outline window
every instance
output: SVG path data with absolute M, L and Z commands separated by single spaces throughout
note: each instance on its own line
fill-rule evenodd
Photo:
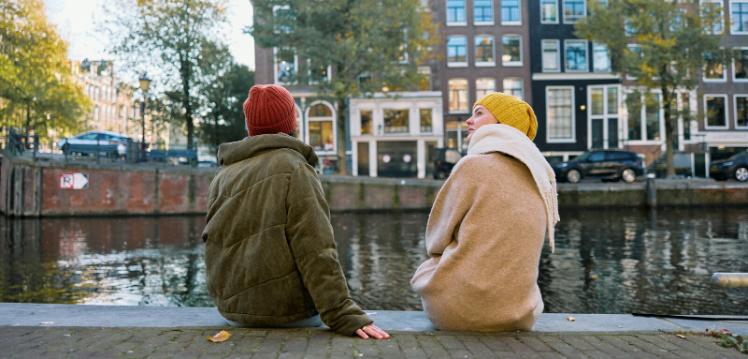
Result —
M 291 84 L 295 82 L 297 73 L 297 59 L 294 50 L 286 48 L 275 49 L 275 61 L 274 70 L 276 83 L 285 84 Z
M 409 133 L 409 109 L 384 109 L 384 133 L 386 134 Z
M 476 81 L 476 101 L 480 99 L 490 92 L 496 91 L 496 83 L 495 79 L 491 78 L 477 78 Z
M 467 66 L 467 56 L 466 51 L 467 41 L 465 36 L 449 36 L 447 43 L 447 54 L 448 66 Z
M 360 110 L 361 128 L 361 135 L 372 135 L 373 118 L 373 114 L 372 110 Z
M 734 99 L 735 101 L 735 109 L 736 127 L 743 128 L 748 128 L 748 95 L 736 95 Z
M 702 17 L 706 18 L 710 16 L 714 16 L 715 22 L 712 24 L 711 31 L 712 34 L 722 34 L 724 25 L 723 24 L 724 20 L 722 0 L 702 0 Z
M 468 83 L 466 79 L 451 79 L 448 81 L 449 95 L 448 93 L 449 109 L 449 113 L 466 113 L 469 111 L 468 106 Z
M 541 14 L 541 24 L 558 24 L 558 5 L 557 0 L 540 0 Z
M 308 110 L 307 117 L 308 119 L 309 143 L 315 151 L 326 151 L 331 152 L 335 151 L 335 134 L 333 126 L 334 120 L 334 115 L 331 106 L 324 103 L 315 103 Z
M 466 25 L 466 19 L 465 0 L 447 0 L 447 25 Z
M 705 95 L 706 125 L 707 128 L 713 127 L 722 128 L 726 128 L 727 124 L 726 120 L 727 116 L 726 109 L 726 101 L 727 97 L 724 95 Z
M 522 66 L 521 47 L 521 39 L 519 35 L 506 35 L 502 37 L 502 64 L 505 66 Z
M 514 96 L 520 99 L 523 99 L 523 83 L 522 79 L 518 78 L 507 78 L 503 80 L 503 92 L 510 95 Z
M 725 70 L 725 66 L 717 60 L 715 55 L 708 52 L 705 56 L 704 77 L 704 81 L 726 81 Z
M 274 5 L 273 8 L 273 13 L 274 29 L 275 33 L 284 33 L 286 34 L 291 32 L 291 24 L 295 22 L 296 18 L 294 14 L 291 10 L 289 5 Z
M 476 66 L 490 66 L 495 65 L 494 52 L 495 54 L 494 43 L 494 37 L 487 35 L 478 35 L 475 39 L 475 58 Z
M 317 84 L 321 82 L 329 82 L 331 70 L 330 66 L 322 64 L 308 59 L 307 64 L 308 70 L 309 84 Z
M 662 139 L 660 133 L 660 108 L 661 102 L 659 94 L 654 94 L 649 98 L 645 100 L 646 104 L 645 108 L 646 122 L 646 140 L 659 141 Z
M 748 81 L 748 48 L 744 48 L 739 50 L 738 48 L 736 57 L 733 63 L 733 79 L 737 81 Z
M 625 101 L 628 114 L 628 140 L 642 140 L 641 121 L 642 101 L 640 93 L 635 92 L 627 95 Z
M 563 20 L 565 24 L 571 24 L 575 23 L 586 16 L 586 0 L 562 0 L 563 4 Z
M 730 9 L 731 31 L 734 34 L 748 34 L 748 1 L 744 1 L 732 0 Z
M 573 87 L 546 87 L 546 93 L 547 135 L 547 142 L 574 142 L 575 138 L 574 134 L 573 97 Z
M 587 41 L 581 40 L 567 40 L 565 43 L 566 71 L 575 72 L 584 72 L 588 71 L 587 54 Z
M 560 44 L 559 40 L 542 40 L 541 46 L 542 48 L 542 66 L 543 72 L 560 72 Z
M 602 44 L 593 43 L 593 72 L 611 72 L 611 64 L 609 51 L 607 46 Z
M 520 9 L 520 0 L 501 0 L 501 9 L 502 25 L 512 25 L 521 24 Z
M 474 8 L 474 23 L 477 25 L 493 25 L 493 11 L 492 0 L 474 0 L 473 4 Z
M 433 110 L 430 108 L 423 108 L 419 110 L 420 124 L 420 133 L 429 133 L 433 132 L 433 114 L 432 116 Z

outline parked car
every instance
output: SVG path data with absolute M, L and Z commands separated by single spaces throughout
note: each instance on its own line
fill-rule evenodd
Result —
M 748 181 L 748 151 L 744 151 L 736 154 L 725 160 L 715 161 L 710 164 L 710 177 L 711 177 L 717 180 L 726 180 L 730 178 L 736 179 L 737 181 L 744 182 Z
M 675 151 L 673 154 L 673 165 L 676 177 L 692 177 L 693 175 L 692 153 Z M 664 152 L 660 157 L 651 163 L 648 167 L 648 173 L 654 173 L 657 178 L 662 178 L 667 176 L 667 164 L 666 155 Z
M 58 144 L 65 155 L 77 154 L 84 155 L 99 155 L 115 157 L 125 157 L 127 153 L 128 148 L 132 142 L 132 139 L 124 135 L 112 132 L 104 131 L 91 131 L 72 137 L 60 140 Z
M 584 153 L 572 160 L 552 165 L 558 181 L 567 181 L 571 183 L 576 183 L 585 177 L 599 177 L 603 179 L 616 180 L 622 180 L 628 183 L 634 182 L 638 176 L 642 176 L 644 173 L 643 163 L 636 153 L 622 150 L 591 150 Z
M 446 179 L 450 174 L 452 169 L 462 156 L 458 150 L 449 148 L 436 148 L 436 155 L 434 161 L 434 171 L 433 175 L 434 179 Z

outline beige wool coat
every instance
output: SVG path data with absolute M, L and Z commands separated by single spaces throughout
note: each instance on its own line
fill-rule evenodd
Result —
M 458 163 L 438 194 L 429 217 L 425 237 L 429 259 L 418 268 L 411 281 L 412 287 L 422 298 L 424 310 L 437 328 L 445 330 L 490 331 L 531 330 L 536 319 L 543 309 L 543 303 L 537 282 L 539 261 L 546 233 L 552 238 L 552 227 L 558 219 L 555 184 L 550 167 L 532 142 L 517 130 L 505 125 L 486 125 L 474 133 L 467 156 Z

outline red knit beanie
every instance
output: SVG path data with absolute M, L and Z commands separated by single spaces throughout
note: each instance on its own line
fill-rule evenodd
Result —
M 296 129 L 296 117 L 295 102 L 291 94 L 284 87 L 276 85 L 255 85 L 249 91 L 248 97 L 243 104 L 243 109 L 248 132 L 250 136 L 254 136 L 264 134 L 285 133 L 289 133 Z

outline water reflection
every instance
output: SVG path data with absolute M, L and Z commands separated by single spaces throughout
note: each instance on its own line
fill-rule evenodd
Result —
M 744 209 L 709 209 L 644 211 L 627 209 L 611 211 L 591 210 L 563 211 L 557 234 L 556 254 L 542 253 L 540 283 L 548 312 L 606 313 L 639 312 L 690 314 L 748 314 L 748 289 L 723 289 L 711 285 L 708 280 L 712 271 L 748 272 L 748 212 Z M 203 217 L 66 218 L 12 220 L 0 218 L 0 301 L 64 303 L 180 306 L 203 306 L 212 304 L 206 289 L 200 234 L 204 225 Z M 425 258 L 423 236 L 427 213 L 333 214 L 333 220 L 341 261 L 353 295 L 367 309 L 420 309 L 420 299 L 409 289 L 409 277 Z

